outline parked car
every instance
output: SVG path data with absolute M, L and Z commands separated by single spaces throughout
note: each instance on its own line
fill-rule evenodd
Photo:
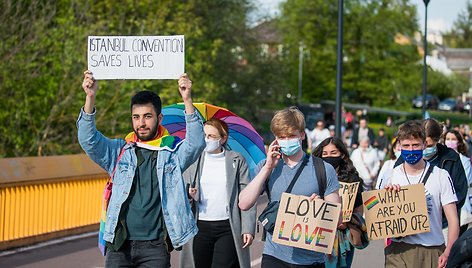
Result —
M 467 102 L 464 104 L 463 111 L 469 112 L 470 108 L 470 104 L 471 103 Z
M 439 110 L 446 111 L 453 111 L 457 110 L 457 101 L 453 98 L 447 98 L 439 103 L 438 108 Z
M 426 97 L 426 108 L 433 109 L 437 109 L 438 107 L 439 100 L 436 96 L 429 94 L 427 94 Z M 423 106 L 423 100 L 422 95 L 418 95 L 420 96 L 416 96 L 412 101 L 412 104 L 413 108 L 422 108 Z

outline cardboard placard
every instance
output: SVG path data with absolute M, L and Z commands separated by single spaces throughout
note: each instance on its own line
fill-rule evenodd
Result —
M 177 35 L 175 36 L 89 36 L 87 48 L 88 52 L 88 68 L 93 74 L 95 79 L 177 79 L 184 71 L 185 41 L 183 35 Z
M 367 231 L 369 239 L 373 240 L 377 239 L 397 237 L 428 232 L 430 231 L 429 218 L 426 203 L 425 189 L 423 184 L 414 184 L 406 186 L 402 186 L 400 191 L 375 190 L 362 193 Z
M 283 193 L 281 197 L 279 208 L 272 238 L 274 242 L 285 245 L 320 252 L 327 254 L 331 254 L 333 246 L 341 208 L 341 204 L 326 202 L 321 199 L 316 199 L 310 202 L 308 197 L 291 194 L 287 193 Z
M 343 182 L 339 182 L 340 187 L 339 192 L 339 194 L 342 200 L 342 218 L 343 222 L 350 222 L 354 207 L 355 201 L 360 183 L 361 182 L 347 183 Z

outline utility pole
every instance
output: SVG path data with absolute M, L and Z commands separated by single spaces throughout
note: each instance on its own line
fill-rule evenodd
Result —
M 302 85 L 303 67 L 303 60 L 304 48 L 303 41 L 300 41 L 299 44 L 299 59 L 298 78 L 298 94 L 297 101 L 298 105 L 300 105 L 302 100 Z
M 427 23 L 428 5 L 430 0 L 422 0 L 425 4 L 425 24 L 424 37 L 423 44 L 424 48 L 423 65 L 423 77 L 422 98 L 422 105 L 423 103 L 422 111 L 422 115 L 425 120 L 426 116 L 426 100 L 427 80 L 427 65 L 426 61 L 427 53 Z
M 337 62 L 336 85 L 336 104 L 335 111 L 336 115 L 335 122 L 335 136 L 342 139 L 342 135 L 341 131 L 342 121 L 342 90 L 343 58 L 343 50 L 342 52 L 343 46 L 343 0 L 338 0 L 338 26 L 337 49 Z

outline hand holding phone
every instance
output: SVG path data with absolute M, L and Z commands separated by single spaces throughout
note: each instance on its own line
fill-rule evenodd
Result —
M 282 155 L 280 151 L 280 147 L 277 142 L 277 140 L 274 140 L 269 146 L 267 153 L 266 163 L 270 168 L 274 168 L 281 157 Z

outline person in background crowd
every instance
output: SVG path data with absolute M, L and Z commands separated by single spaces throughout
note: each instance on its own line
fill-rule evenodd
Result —
M 430 118 L 423 121 L 422 125 L 426 138 L 426 146 L 423 150 L 423 158 L 432 165 L 444 169 L 448 171 L 452 180 L 454 193 L 458 200 L 456 206 L 459 215 L 461 209 L 465 201 L 468 187 L 467 186 L 467 179 L 459 155 L 453 150 L 442 144 L 438 143 L 442 134 L 442 126 L 434 119 Z M 403 163 L 404 162 L 403 158 L 398 158 L 395 164 L 395 167 Z M 445 217 L 443 217 L 443 228 L 447 228 L 447 222 Z M 442 230 L 446 236 L 447 229 Z
M 355 149 L 359 146 L 359 142 L 363 139 L 366 138 L 370 139 L 369 140 L 371 146 L 375 140 L 375 135 L 373 131 L 369 126 L 368 128 L 368 123 L 366 118 L 361 118 L 359 121 L 359 127 L 355 129 L 354 128 L 353 135 L 351 141 L 351 146 L 354 150 Z
M 313 151 L 317 145 L 327 138 L 330 137 L 330 132 L 325 126 L 325 122 L 322 120 L 318 120 L 313 130 L 309 133 L 307 141 L 308 141 L 308 148 L 310 148 L 310 151 Z
M 380 128 L 378 131 L 378 135 L 375 139 L 374 144 L 373 142 L 373 147 L 377 149 L 378 156 L 381 163 L 383 162 L 387 153 L 388 149 L 388 139 L 383 128 Z
M 271 201 L 280 201 L 283 192 L 287 189 L 299 167 L 303 164 L 303 159 L 308 158 L 308 163 L 303 168 L 291 192 L 292 194 L 309 196 L 312 201 L 321 194 L 317 179 L 312 157 L 307 156 L 301 148 L 301 142 L 305 137 L 305 120 L 303 114 L 295 107 L 290 107 L 276 112 L 271 121 L 271 130 L 276 138 L 269 146 L 266 159 L 260 162 L 255 171 L 256 176 L 239 195 L 239 207 L 243 210 L 247 210 L 255 204 L 257 199 L 264 191 L 268 191 Z M 261 264 L 261 268 L 273 268 L 284 267 L 291 268 L 300 267 L 320 268 L 325 267 L 325 255 L 318 252 L 279 244 L 272 241 L 272 235 L 267 232 Z M 339 185 L 335 170 L 331 165 L 325 164 L 326 180 L 327 184 L 325 189 L 324 200 L 340 204 Z
M 358 213 L 358 216 L 362 218 L 363 211 L 362 196 L 362 180 L 359 176 L 349 156 L 349 153 L 345 145 L 342 140 L 336 137 L 331 137 L 321 142 L 314 150 L 313 155 L 321 158 L 326 162 L 330 164 L 335 168 L 339 181 L 349 183 L 359 182 L 360 184 L 354 202 L 354 213 Z M 341 224 L 338 228 L 337 233 L 337 238 L 339 242 L 334 244 L 339 246 L 333 249 L 334 254 L 330 257 L 327 258 L 326 267 L 351 267 L 354 255 L 354 247 L 360 247 L 357 245 L 353 245 L 350 243 L 347 231 L 354 223 L 355 216 L 353 218 L 353 222 Z M 360 246 L 362 248 L 368 245 L 365 244 Z M 345 247 L 346 244 L 350 246 Z
M 334 137 L 335 135 L 335 126 L 334 125 L 330 125 L 328 129 L 329 129 L 330 137 Z
M 373 184 L 377 176 L 380 166 L 380 161 L 376 150 L 370 146 L 370 142 L 368 137 L 363 137 L 360 141 L 359 147 L 353 151 L 351 155 L 351 159 L 363 182 L 363 187 L 364 191 L 368 191 L 373 189 Z
M 468 124 L 462 124 L 460 130 L 464 140 L 464 142 L 467 146 L 467 156 L 472 156 L 472 145 L 471 130 Z
M 466 156 L 467 152 L 466 150 L 466 146 L 461 135 L 458 131 L 454 130 L 449 130 L 445 136 L 445 144 L 447 147 L 452 149 L 458 153 L 462 163 L 467 179 L 468 187 L 471 188 L 472 184 L 472 178 L 471 159 Z M 466 203 L 461 209 L 460 215 L 460 219 L 461 233 L 466 231 L 469 223 L 472 222 L 472 216 L 471 212 L 470 201 L 466 199 Z
M 444 123 L 445 132 L 447 132 L 447 131 L 452 129 L 452 125 L 450 120 L 451 119 L 447 118 Z
M 181 255 L 180 266 L 201 268 L 210 267 L 236 267 L 251 268 L 249 247 L 254 238 L 256 219 L 256 210 L 255 206 L 246 211 L 241 211 L 238 206 L 239 200 L 239 194 L 249 182 L 249 172 L 247 163 L 243 156 L 239 153 L 225 149 L 228 138 L 228 127 L 226 123 L 216 118 L 210 118 L 204 125 L 206 147 L 204 152 L 199 159 L 184 172 L 184 178 L 189 186 L 189 195 L 192 201 L 199 231 L 193 240 L 184 246 Z
M 354 121 L 353 115 L 350 111 L 346 111 L 343 106 L 343 117 L 345 122 L 346 128 L 346 130 L 352 130 L 354 126 L 353 127 Z
M 388 156 L 389 160 L 385 161 L 383 164 L 381 169 L 380 169 L 376 184 L 375 189 L 380 189 L 379 186 L 382 182 L 382 181 L 391 177 L 394 166 L 396 161 L 400 156 L 401 152 L 401 148 L 397 138 L 396 137 L 392 139 L 392 143 L 388 152 Z
M 430 232 L 391 238 L 391 244 L 385 248 L 385 267 L 400 267 L 404 268 L 433 267 L 442 268 L 446 266 L 451 249 L 459 234 L 459 223 L 456 205 L 457 198 L 455 194 L 450 175 L 446 170 L 433 166 L 431 173 L 426 172 L 432 164 L 423 160 L 423 151 L 427 145 L 424 129 L 419 121 L 407 121 L 399 127 L 397 138 L 401 147 L 401 156 L 404 162 L 395 167 L 390 178 L 382 181 L 379 188 L 384 188 L 388 191 L 400 191 L 401 186 L 416 184 L 422 182 L 425 176 L 429 175 L 428 179 L 425 184 L 425 197 L 428 209 Z M 447 246 L 444 246 L 445 240 L 442 231 L 442 211 L 449 225 Z
M 394 124 L 393 120 L 391 116 L 388 116 L 385 124 L 387 127 L 393 127 L 394 125 Z

